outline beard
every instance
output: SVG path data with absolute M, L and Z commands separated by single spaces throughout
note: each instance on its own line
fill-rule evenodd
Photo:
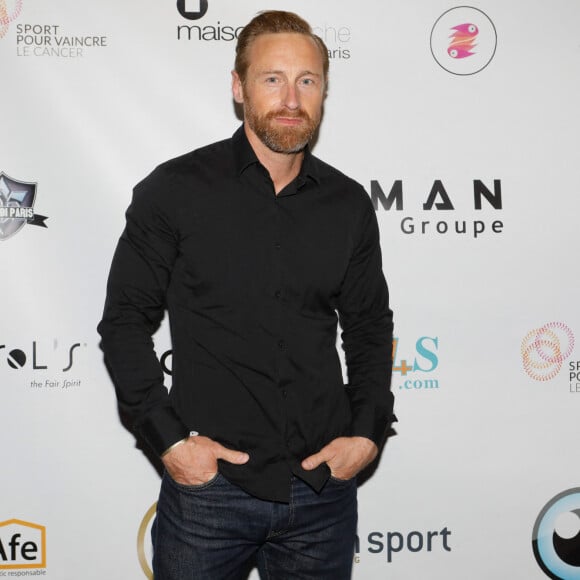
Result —
M 244 117 L 249 126 L 263 143 L 271 150 L 278 153 L 291 154 L 301 152 L 311 140 L 320 123 L 320 114 L 314 118 L 301 109 L 294 110 L 280 109 L 261 114 L 256 111 L 251 102 L 246 99 L 244 111 Z M 291 126 L 278 125 L 275 120 L 276 117 L 282 117 L 302 120 L 301 125 Z

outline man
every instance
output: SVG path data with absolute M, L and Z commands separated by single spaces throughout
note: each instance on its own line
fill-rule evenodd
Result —
M 165 469 L 153 533 L 155 579 L 161 580 L 245 578 L 249 562 L 255 561 L 263 579 L 345 579 L 350 577 L 356 530 L 356 474 L 375 458 L 392 415 L 393 398 L 390 392 L 392 318 L 381 263 L 376 216 L 362 187 L 313 156 L 307 147 L 320 122 L 328 72 L 328 50 L 304 20 L 289 12 L 267 11 L 254 18 L 240 34 L 232 84 L 234 100 L 244 108 L 244 125 L 230 138 L 162 164 L 136 188 L 111 269 L 104 317 L 99 326 L 104 352 L 115 382 L 121 408 L 133 417 L 136 430 L 162 458 Z M 167 308 L 169 314 L 173 348 L 173 386 L 168 394 L 151 340 Z M 336 348 L 338 312 L 350 382 L 345 387 Z

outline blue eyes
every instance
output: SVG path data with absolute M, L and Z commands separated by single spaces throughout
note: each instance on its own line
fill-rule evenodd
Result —
M 303 86 L 309 86 L 307 87 L 313 86 L 316 84 L 315 80 L 311 78 L 305 78 L 299 80 L 299 84 Z M 275 77 L 268 77 L 265 79 L 265 83 L 274 85 L 275 84 L 279 84 L 285 82 L 280 79 L 281 78 Z

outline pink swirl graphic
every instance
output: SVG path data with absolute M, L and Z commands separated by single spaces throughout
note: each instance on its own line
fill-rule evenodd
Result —
M 23 0 L 17 0 L 12 13 L 9 13 L 6 4 L 6 0 L 0 0 L 0 39 L 4 37 L 7 32 L 9 28 L 9 24 L 17 18 L 20 14 L 22 10 L 23 4 Z
M 571 355 L 575 342 L 574 335 L 569 327 L 561 322 L 551 322 L 538 329 L 531 330 L 522 341 L 521 351 L 524 370 L 532 378 L 539 381 L 551 380 L 560 372 L 563 362 Z M 565 348 L 563 348 L 563 340 Z
M 478 28 L 475 24 L 469 23 L 465 23 L 456 26 L 450 29 L 456 31 L 449 36 L 451 38 L 449 46 L 447 50 L 449 56 L 455 59 L 461 59 L 466 58 L 476 53 L 472 51 L 476 44 L 476 38 L 479 32 Z

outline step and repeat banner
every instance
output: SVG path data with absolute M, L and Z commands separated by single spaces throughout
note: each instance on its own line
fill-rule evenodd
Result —
M 151 579 L 149 535 L 160 481 L 157 463 L 123 424 L 94 330 L 101 317 L 108 269 L 134 185 L 162 161 L 231 135 L 240 124 L 229 89 L 236 34 L 261 9 L 288 9 L 305 16 L 328 45 L 331 64 L 329 92 L 315 154 L 363 183 L 376 209 L 395 319 L 393 388 L 399 422 L 372 475 L 361 483 L 355 580 L 580 579 L 580 277 L 578 223 L 580 215 L 580 114 L 580 4 L 575 0 L 482 0 L 468 7 L 444 0 L 317 0 L 146 0 L 113 1 L 0 0 L 0 272 L 2 310 L 0 330 L 0 425 L 2 452 L 0 487 L 0 577 L 44 576 L 52 580 Z M 171 346 L 165 324 L 155 337 L 157 352 L 171 382 Z

